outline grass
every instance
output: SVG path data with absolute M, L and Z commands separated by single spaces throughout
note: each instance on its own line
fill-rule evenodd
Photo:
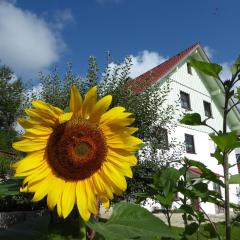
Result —
M 207 225 L 203 225 L 202 227 L 201 225 L 198 235 L 198 239 L 196 233 L 188 237 L 188 240 L 204 240 L 211 239 L 209 232 L 204 231 L 204 226 L 208 226 Z M 240 223 L 234 223 L 236 224 L 232 225 L 232 233 L 231 240 L 239 240 L 240 238 Z M 224 238 L 225 232 L 225 223 L 216 223 L 216 227 L 219 233 L 222 238 L 222 239 L 226 239 Z M 174 231 L 175 231 L 180 234 L 183 230 L 183 228 L 175 227 L 173 227 Z M 214 238 L 217 239 L 219 238 Z

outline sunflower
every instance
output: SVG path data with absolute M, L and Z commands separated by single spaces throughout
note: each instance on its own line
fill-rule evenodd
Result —
M 22 191 L 30 192 L 34 192 L 33 201 L 38 201 L 47 196 L 47 204 L 50 209 L 57 207 L 57 212 L 60 217 L 66 218 L 70 213 L 76 203 L 80 214 L 85 221 L 89 219 L 91 214 L 98 215 L 98 207 L 97 202 L 100 201 L 105 208 L 109 208 L 109 200 L 113 199 L 113 194 L 120 195 L 126 190 L 127 186 L 125 177 L 132 177 L 131 167 L 136 165 L 137 160 L 134 154 L 139 148 L 141 140 L 131 135 L 138 129 L 130 126 L 134 121 L 131 113 L 125 111 L 124 107 L 115 107 L 108 110 L 112 100 L 112 96 L 108 95 L 97 101 L 97 87 L 91 88 L 86 94 L 83 100 L 76 86 L 72 86 L 70 100 L 70 112 L 66 112 L 45 102 L 39 100 L 31 102 L 34 108 L 24 110 L 29 117 L 28 119 L 22 118 L 18 119 L 19 124 L 26 130 L 20 141 L 13 143 L 13 147 L 17 150 L 27 153 L 26 157 L 14 164 L 15 176 L 24 176 Z

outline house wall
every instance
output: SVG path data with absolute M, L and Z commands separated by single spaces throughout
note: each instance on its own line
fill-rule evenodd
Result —
M 213 118 L 209 119 L 207 123 L 217 130 L 222 129 L 222 116 L 220 108 L 216 104 L 208 89 L 207 84 L 200 77 L 196 71 L 192 67 L 192 76 L 187 71 L 187 66 L 186 62 L 177 67 L 174 72 L 167 77 L 171 80 L 170 86 L 171 90 L 168 96 L 167 104 L 172 104 L 179 99 L 180 95 L 180 91 L 187 92 L 190 96 L 191 110 L 193 110 L 189 112 L 196 112 L 200 114 L 203 119 L 208 118 L 205 116 L 203 102 L 204 100 L 211 103 L 212 112 Z M 184 142 L 184 134 L 190 134 L 194 136 L 195 148 L 196 154 L 183 153 L 185 154 L 183 155 L 190 159 L 197 160 L 207 165 L 209 169 L 218 174 L 223 175 L 223 171 L 222 166 L 218 165 L 217 160 L 210 155 L 211 151 L 210 146 L 210 140 L 209 133 L 213 132 L 212 130 L 204 126 L 189 126 L 178 124 L 174 132 L 170 138 L 173 137 L 177 138 L 180 142 Z M 234 203 L 238 203 L 238 199 L 236 195 L 236 191 L 237 185 L 230 185 L 230 201 Z M 206 203 L 201 206 L 206 212 L 211 214 L 215 213 L 215 208 L 214 204 Z M 235 152 L 232 152 L 229 157 L 230 164 L 235 164 L 236 162 Z M 230 174 L 238 174 L 237 166 L 235 166 L 230 169 Z M 209 188 L 213 190 L 213 186 L 210 183 Z M 177 114 L 176 118 L 179 119 L 181 114 Z M 222 188 L 222 195 L 224 195 L 224 192 Z M 183 113 L 186 112 L 183 108 Z

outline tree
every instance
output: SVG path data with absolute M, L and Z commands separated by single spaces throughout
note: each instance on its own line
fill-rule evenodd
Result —
M 20 108 L 23 98 L 23 85 L 21 80 L 20 79 L 16 79 L 16 77 L 13 72 L 9 67 L 5 66 L 1 66 L 0 69 L 0 129 L 2 129 L 9 130 L 13 125 L 16 120 L 16 119 L 20 114 L 21 109 Z
M 9 175 L 10 169 L 10 163 L 13 159 L 14 155 L 12 152 L 12 141 L 16 138 L 17 134 L 16 130 L 14 129 L 14 125 L 17 117 L 21 115 L 21 106 L 23 99 L 23 90 L 24 92 L 23 84 L 21 80 L 16 78 L 13 71 L 9 67 L 2 65 L 4 66 L 0 66 L 0 173 L 0 178 L 5 178 L 8 173 Z

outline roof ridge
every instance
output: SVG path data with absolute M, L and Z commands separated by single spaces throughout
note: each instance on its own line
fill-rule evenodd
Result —
M 199 43 L 195 43 L 190 47 L 173 56 L 172 57 L 153 68 L 135 78 L 136 79 L 129 80 L 127 86 L 131 88 L 132 89 L 134 93 L 141 93 L 164 76 L 170 71 L 184 58 L 189 55 L 192 51 L 198 47 L 202 47 Z

